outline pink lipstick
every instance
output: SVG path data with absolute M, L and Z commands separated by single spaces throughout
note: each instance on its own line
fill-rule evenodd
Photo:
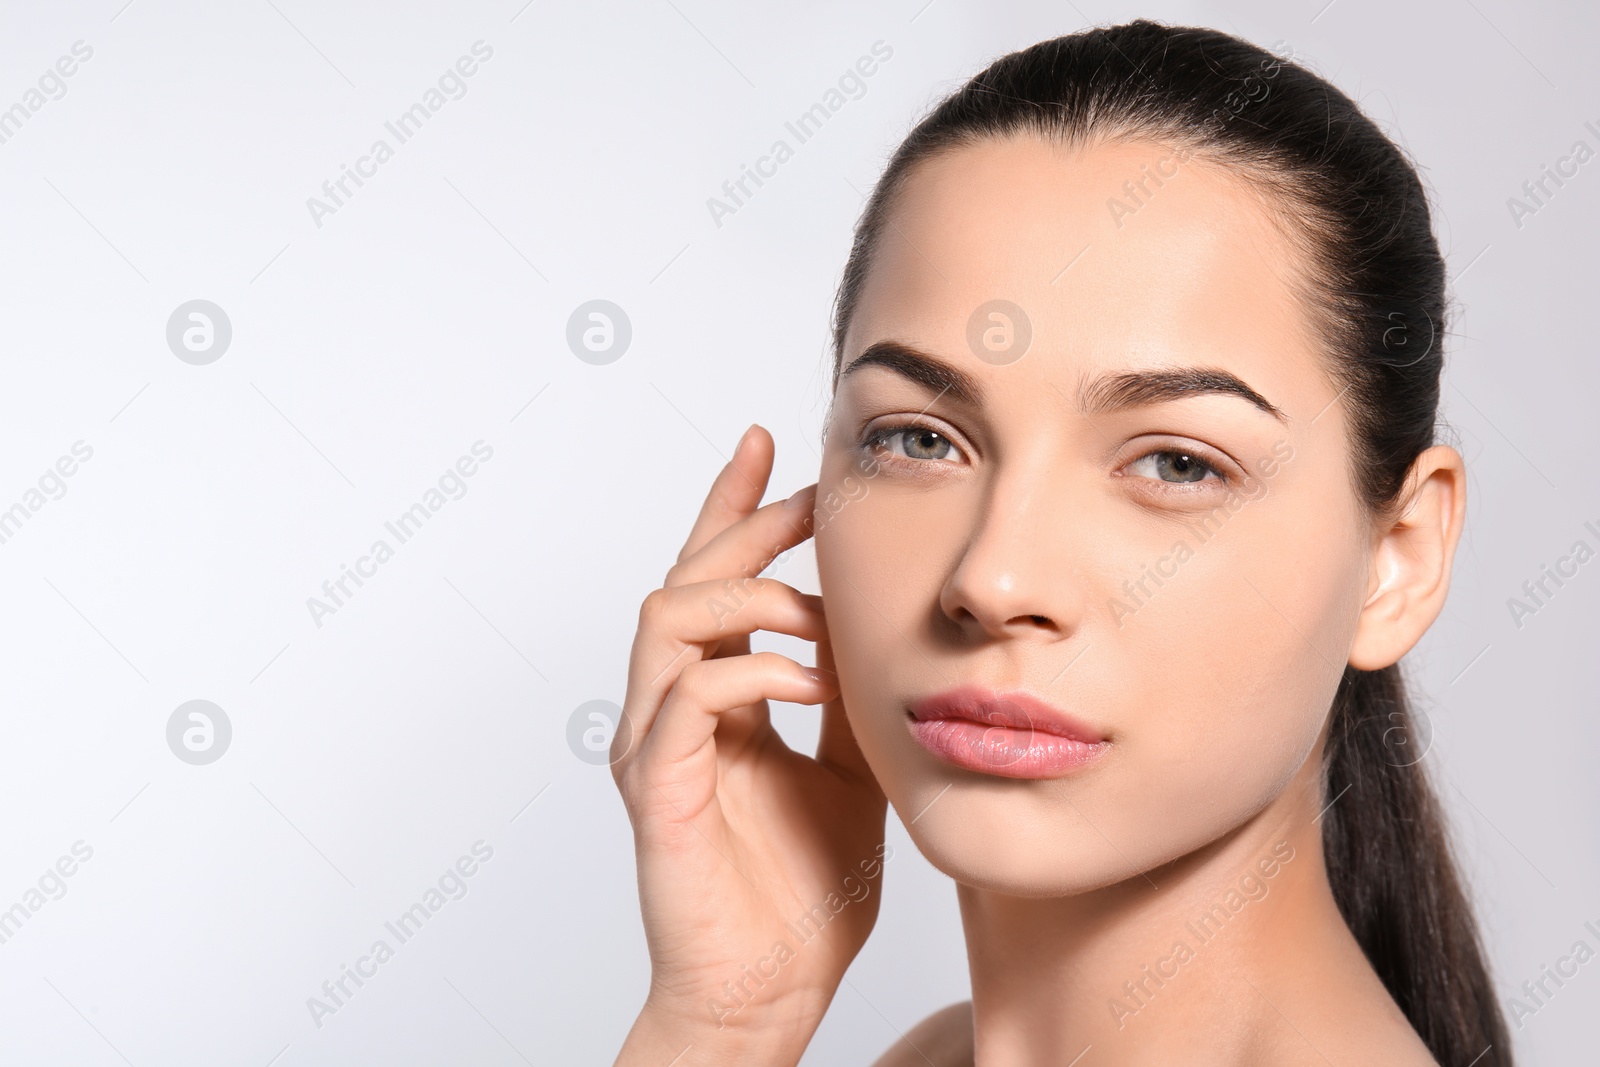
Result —
M 1039 779 L 1060 777 L 1095 760 L 1109 748 L 1109 743 L 1100 732 L 1041 700 L 1020 692 L 1001 693 L 974 685 L 964 685 L 920 699 L 909 705 L 908 727 L 914 739 L 936 757 L 972 771 L 1010 778 Z

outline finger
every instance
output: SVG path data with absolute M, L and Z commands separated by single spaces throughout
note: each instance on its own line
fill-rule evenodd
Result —
M 755 510 L 764 494 L 771 469 L 775 448 L 771 434 L 758 424 L 753 424 L 741 438 L 733 456 L 716 477 L 687 540 L 677 556 L 679 562 L 691 556 L 720 532 Z
M 701 630 L 702 660 L 750 654 L 750 635 L 756 629 L 784 633 L 809 641 L 815 641 L 826 634 L 821 597 L 805 594 L 773 579 L 753 579 L 745 582 L 702 583 L 696 587 L 715 586 L 749 589 L 751 582 L 763 582 L 764 592 L 740 605 L 733 595 L 689 608 L 692 614 L 711 623 L 721 635 L 720 641 L 708 630 Z M 717 738 L 736 746 L 759 736 L 771 722 L 770 709 L 765 700 L 722 712 L 717 730 Z M 663 678 L 660 702 L 671 683 Z
M 848 718 L 841 692 L 823 703 L 821 726 L 816 754 L 817 762 L 853 779 L 876 781 L 868 763 L 857 742 Z M 817 644 L 817 666 L 837 674 L 830 641 L 825 635 Z
M 820 597 L 803 593 L 775 579 L 754 579 L 743 582 L 712 582 L 652 591 L 641 606 L 639 626 L 631 654 L 624 706 L 637 741 L 648 733 L 664 697 L 687 665 L 706 658 L 700 645 L 735 634 L 746 635 L 758 629 L 783 633 L 813 642 L 826 633 Z
M 787 499 L 764 505 L 720 531 L 691 555 L 682 559 L 670 569 L 665 585 L 676 586 L 732 576 L 755 577 L 768 567 L 778 555 L 811 537 L 814 529 L 813 514 L 817 486 L 814 482 Z
M 738 520 L 714 537 L 695 554 L 671 567 L 663 583 L 669 587 L 737 574 L 740 578 L 753 578 L 763 571 L 786 550 L 811 536 L 816 484 L 799 491 L 785 501 L 773 502 Z M 737 634 L 719 640 L 705 658 L 745 655 L 751 651 L 748 635 Z
M 697 661 L 684 669 L 663 703 L 658 719 L 639 750 L 640 771 L 653 777 L 652 771 L 664 770 L 695 756 L 713 740 L 720 716 L 729 710 L 772 699 L 801 704 L 818 704 L 832 696 L 838 686 L 830 673 L 817 675 L 790 658 L 774 652 L 761 652 L 729 659 Z

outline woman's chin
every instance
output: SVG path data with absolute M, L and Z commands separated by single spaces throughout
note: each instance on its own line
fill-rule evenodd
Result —
M 1140 877 L 1145 865 L 1130 865 L 1130 860 L 1109 847 L 1102 838 L 1060 833 L 1045 847 L 1029 833 L 1008 834 L 1006 828 L 980 824 L 956 825 L 954 818 L 933 826 L 923 826 L 924 818 L 914 823 L 905 821 L 912 841 L 931 865 L 963 886 L 1023 898 L 1046 898 L 1078 895 Z

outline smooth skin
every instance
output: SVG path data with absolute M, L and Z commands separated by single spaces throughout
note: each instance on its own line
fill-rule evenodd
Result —
M 1465 509 L 1465 469 L 1453 448 L 1426 449 L 1391 515 L 1370 516 L 1351 479 L 1347 415 L 1305 312 L 1299 251 L 1252 182 L 1193 158 L 1128 218 L 1108 213 L 1106 202 L 1170 149 L 1138 140 L 1070 150 L 1023 138 L 961 147 L 919 167 L 904 189 L 851 323 L 817 485 L 796 509 L 757 507 L 771 467 L 771 439 L 759 430 L 718 478 L 678 564 L 641 614 L 626 703 L 635 738 L 615 767 L 636 833 L 641 896 L 654 969 L 650 995 L 618 1063 L 796 1063 L 877 913 L 878 887 L 785 962 L 720 1029 L 706 1006 L 880 842 L 885 798 L 926 858 L 956 881 L 974 997 L 918 1023 L 878 1064 L 1155 1065 L 1433 1064 L 1432 1059 L 1368 964 L 1333 903 L 1320 846 L 1327 712 L 1345 663 L 1369 670 L 1397 662 L 1442 610 Z M 961 682 L 1024 689 L 1093 724 L 1110 742 L 1101 760 L 1056 780 L 1013 780 L 952 767 L 916 744 L 905 722 L 908 703 Z M 1081 391 L 1103 376 L 1177 368 L 1217 369 L 1243 380 L 1282 415 L 1217 391 L 1096 408 Z M 714 633 L 705 604 L 806 535 L 811 516 L 825 607 L 770 579 Z M 1033 331 L 1027 354 L 1007 363 L 974 358 L 966 327 L 974 308 L 998 297 L 1024 307 Z M 979 394 L 967 402 L 888 366 L 849 364 L 882 340 L 911 346 L 967 375 Z M 764 698 L 823 704 L 823 734 L 816 760 L 787 750 L 771 731 Z M 787 657 L 748 653 L 748 633 L 759 627 L 818 641 L 818 663 L 837 670 L 837 682 L 811 684 Z M 1227 926 L 1201 941 L 1189 924 L 1222 903 Z M 1153 567 L 1167 576 L 1133 597 L 1128 587 Z M 1151 965 L 1169 977 L 1128 992 Z M 1206 515 L 1222 517 L 1204 539 L 1193 532 Z

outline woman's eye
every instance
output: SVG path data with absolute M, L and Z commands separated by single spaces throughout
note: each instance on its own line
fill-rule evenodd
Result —
M 881 428 L 868 434 L 863 444 L 868 449 L 885 448 L 893 455 L 911 460 L 959 460 L 960 452 L 949 438 L 935 430 L 921 426 L 911 425 Z
M 1210 475 L 1220 480 L 1225 480 L 1217 469 L 1193 453 L 1181 450 L 1160 450 L 1148 454 L 1130 464 L 1130 468 L 1144 477 L 1175 483 L 1192 483 L 1202 481 Z

